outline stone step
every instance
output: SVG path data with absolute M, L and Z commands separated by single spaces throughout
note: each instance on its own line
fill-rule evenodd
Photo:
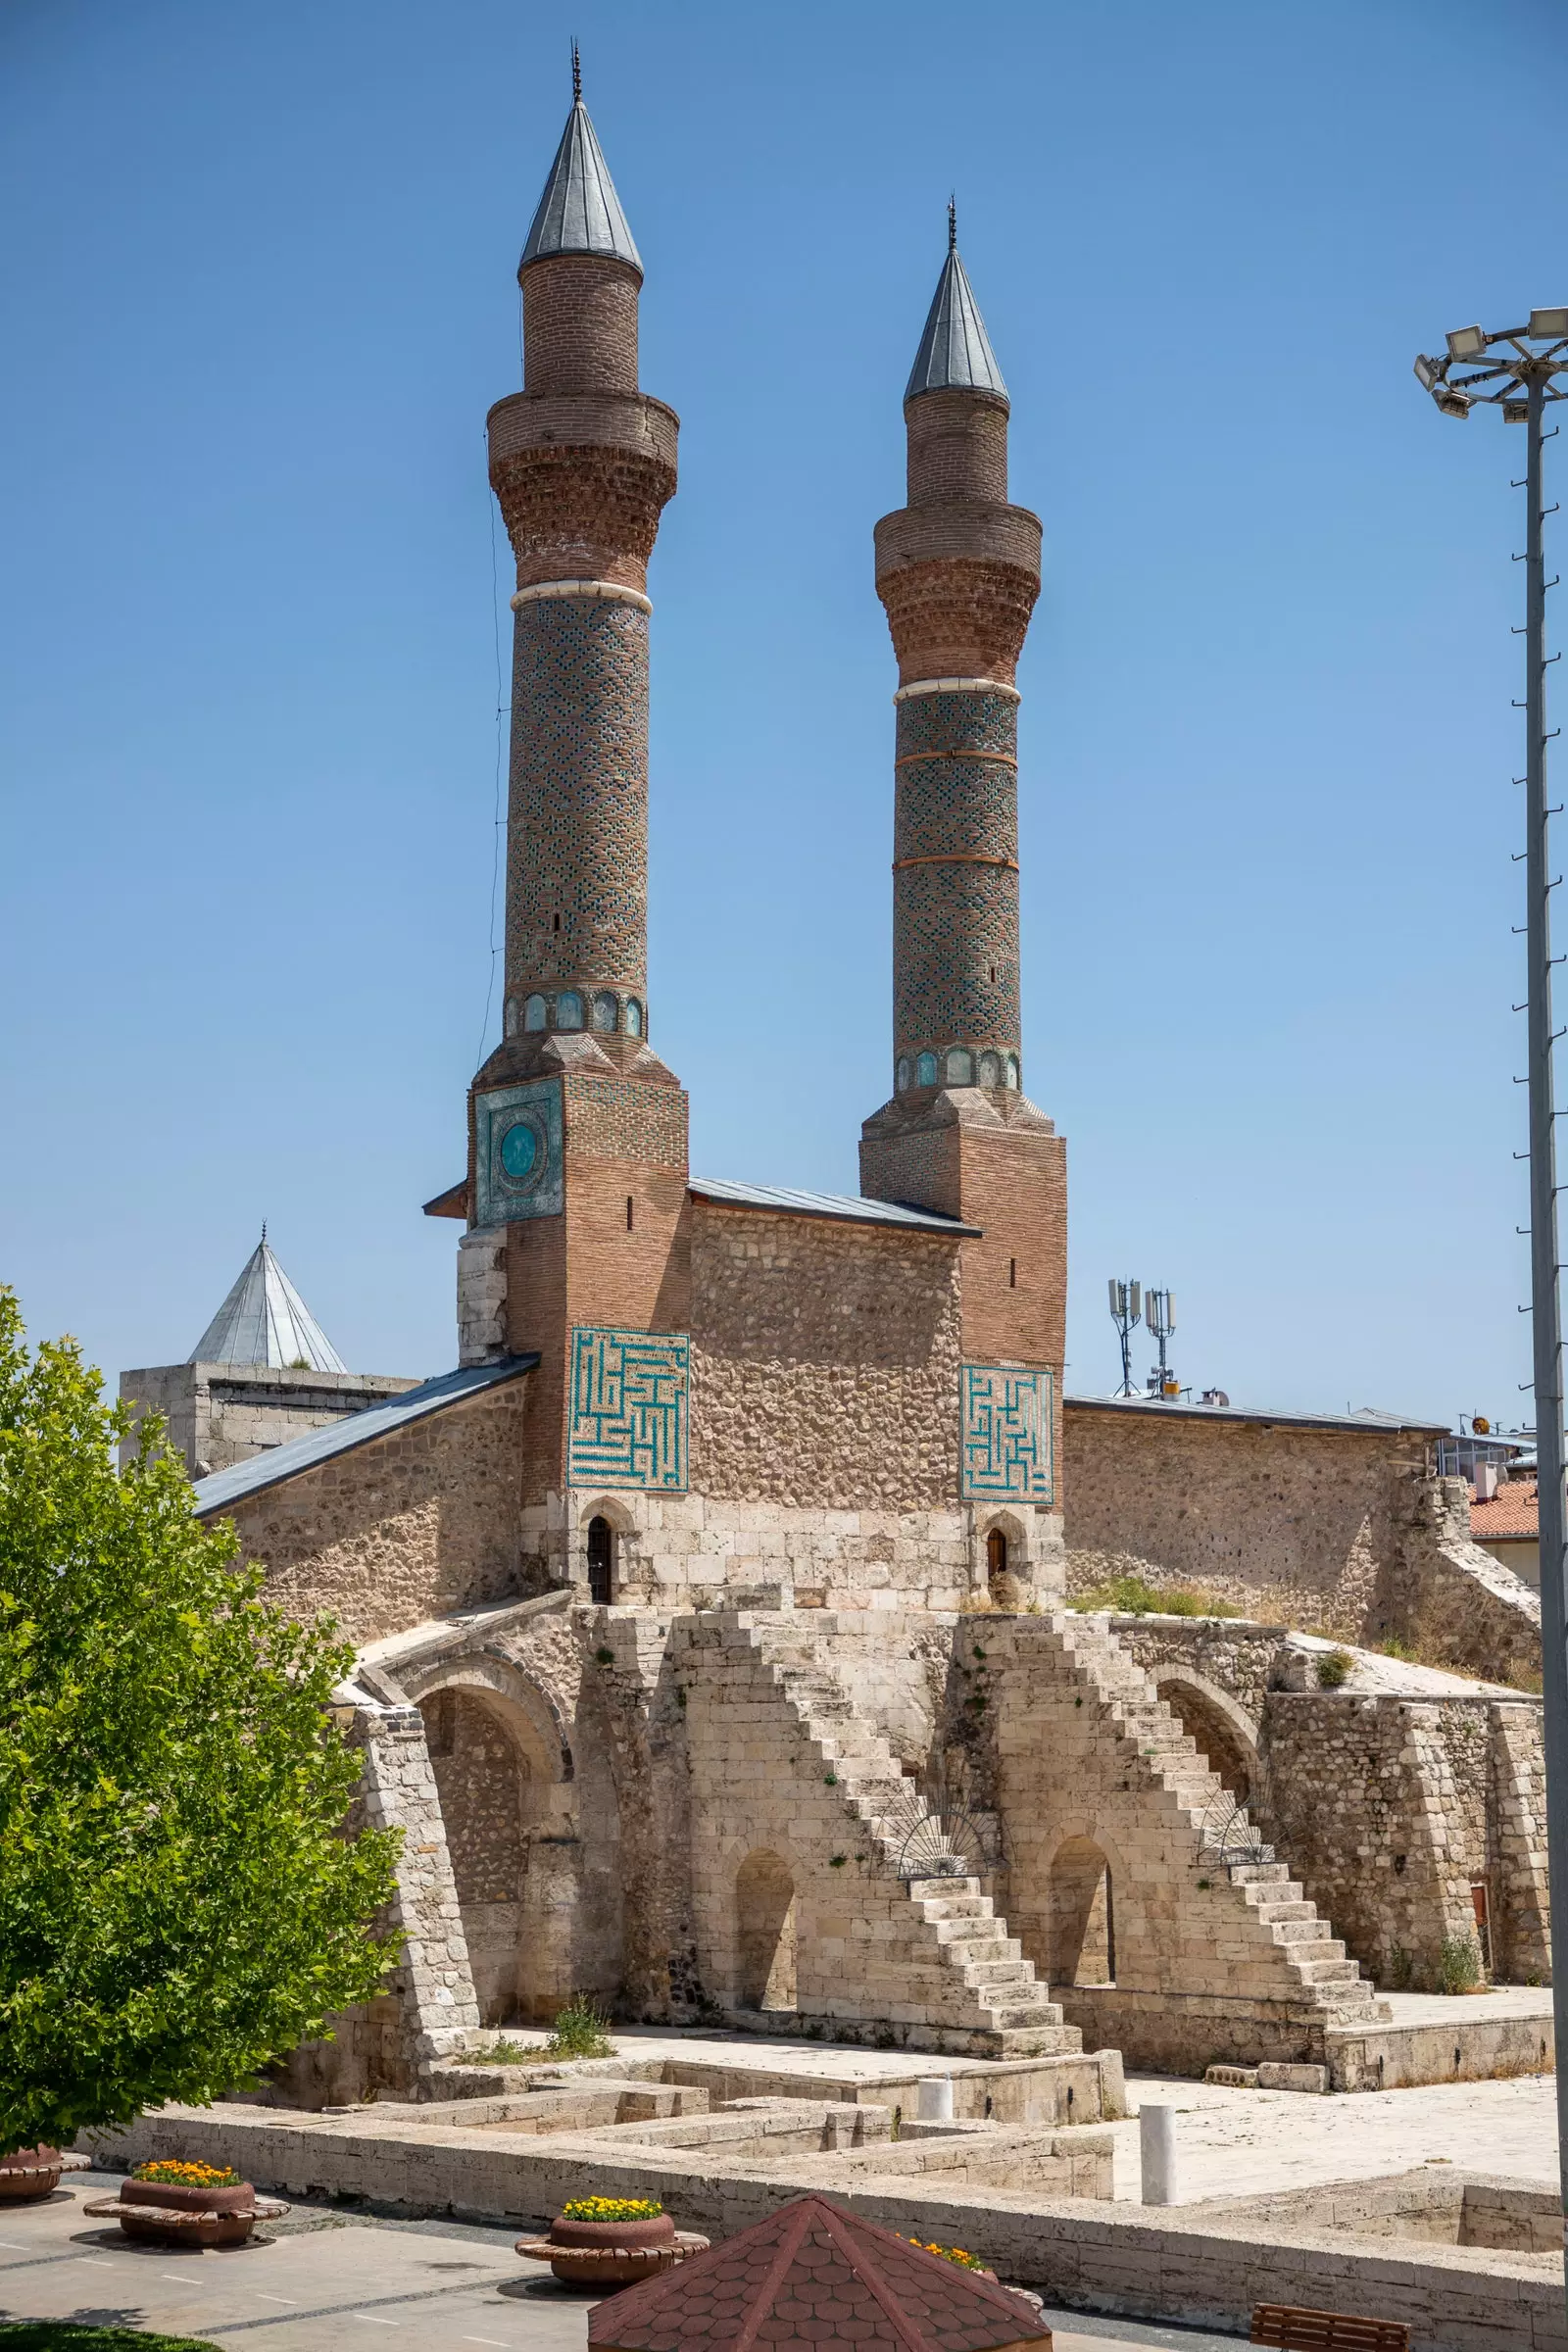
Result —
M 1016 1993 L 1021 1998 L 1024 1986 L 1032 1992 L 1035 1987 L 1031 1964 L 1020 1960 L 968 1958 L 963 1963 L 961 1973 L 966 1984 L 986 1990 L 988 1996 L 1000 1990 L 1010 1996 Z
M 1269 1931 L 1273 1941 L 1290 1952 L 1293 1958 L 1344 1958 L 1346 1948 L 1342 1939 L 1333 1936 L 1326 1923 L 1318 1919 L 1271 1923 Z
M 1060 2005 L 1050 2001 L 1043 1993 L 1038 2001 L 986 2004 L 986 2014 L 997 2031 L 1016 2031 L 1035 2024 L 1049 2027 L 1060 2025 L 1064 2020 Z
M 1237 1886 L 1267 1886 L 1280 1887 L 1291 1884 L 1289 1865 L 1277 1862 L 1268 1864 L 1235 1864 L 1227 1866 L 1231 1882 Z
M 1302 1898 L 1278 1901 L 1262 1901 L 1250 1905 L 1255 1917 L 1263 1924 L 1276 1925 L 1301 1920 L 1317 1920 L 1319 1916 L 1315 1904 Z
M 925 1919 L 937 1924 L 953 1923 L 956 1927 L 994 1916 L 994 1907 L 989 1897 L 977 1894 L 970 1896 L 921 1896 L 913 1898 Z
M 1303 1981 L 1314 1986 L 1333 1986 L 1362 1983 L 1358 1963 L 1348 1959 L 1335 1959 L 1295 1961 L 1293 1954 L 1293 1967 L 1297 1968 Z

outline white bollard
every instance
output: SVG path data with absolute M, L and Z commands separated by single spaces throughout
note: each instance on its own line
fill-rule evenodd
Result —
M 951 2076 L 917 2080 L 917 2120 L 935 2122 L 953 2121 L 954 2116 L 954 2084 Z
M 1179 2202 L 1174 2124 L 1177 2110 L 1169 2106 L 1145 2102 L 1140 2108 L 1140 2140 L 1143 2204 L 1167 2205 Z

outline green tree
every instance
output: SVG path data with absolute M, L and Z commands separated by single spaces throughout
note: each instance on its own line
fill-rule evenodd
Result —
M 372 1994 L 395 1951 L 372 1924 L 392 1888 L 399 1833 L 343 1834 L 360 1768 L 327 1710 L 353 1654 L 329 1621 L 298 1625 L 260 1600 L 261 1571 L 236 1565 L 237 1538 L 200 1525 L 181 1466 L 162 1446 L 162 1424 L 145 1422 L 139 1455 L 117 1477 L 112 1452 L 130 1423 L 69 1340 L 28 1352 L 15 1294 L 0 1288 L 0 2147 L 69 2140 L 82 2127 L 122 2122 L 167 2099 L 205 2103 L 318 2030 L 328 2013 Z

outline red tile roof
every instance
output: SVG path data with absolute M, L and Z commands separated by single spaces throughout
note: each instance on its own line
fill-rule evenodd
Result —
M 1494 1498 L 1488 1501 L 1472 1500 L 1471 1517 L 1472 1534 L 1478 1542 L 1513 1538 L 1534 1541 L 1539 1535 L 1537 1480 L 1511 1480 L 1499 1486 Z
M 666 2272 L 606 2299 L 591 2314 L 588 2335 L 591 2352 L 683 2352 L 694 2345 L 724 2352 L 823 2352 L 833 2345 L 854 2346 L 858 2352 L 997 2352 L 1015 2345 L 1050 2352 L 1051 2332 L 1032 2305 L 984 2278 L 932 2255 L 817 2195 L 795 2199 L 761 2222 Z

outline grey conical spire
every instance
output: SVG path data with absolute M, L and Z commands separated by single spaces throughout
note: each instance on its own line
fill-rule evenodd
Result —
M 348 1370 L 282 1269 L 268 1242 L 264 1225 L 262 1240 L 187 1361 L 196 1363 L 266 1365 L 340 1373 Z
M 642 262 L 580 93 L 577 60 L 573 51 L 574 101 L 523 249 L 519 269 L 548 256 L 585 254 L 622 261 L 642 272 Z
M 906 400 L 924 392 L 951 388 L 982 390 L 1007 399 L 1006 389 L 961 260 L 956 252 L 955 209 L 949 204 L 949 251 L 925 325 L 905 396 Z

